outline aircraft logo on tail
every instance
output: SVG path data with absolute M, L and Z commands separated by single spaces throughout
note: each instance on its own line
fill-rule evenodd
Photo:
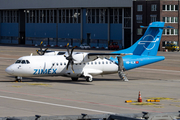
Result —
M 153 36 L 149 34 L 147 35 L 143 38 L 144 39 L 137 44 L 142 45 L 143 45 L 143 47 L 147 50 L 152 50 L 155 46 L 157 41 L 158 43 L 159 39 L 160 38 L 156 38 L 155 40 L 154 36 Z

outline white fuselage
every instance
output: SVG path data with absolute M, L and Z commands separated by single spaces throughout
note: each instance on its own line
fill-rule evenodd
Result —
M 93 61 L 77 63 L 74 63 L 73 67 L 74 71 L 74 74 L 72 71 L 71 66 L 70 64 L 67 70 L 66 68 L 68 61 L 64 56 L 65 55 L 57 55 L 55 56 L 25 56 L 18 59 L 18 60 L 22 61 L 19 63 L 15 63 L 9 66 L 6 70 L 6 72 L 14 76 L 28 77 L 33 76 L 59 76 L 78 77 L 91 75 L 94 76 L 94 75 L 107 74 L 116 73 L 118 70 L 118 65 L 112 61 L 111 61 L 107 59 L 101 59 L 99 58 Z M 25 63 L 21 63 L 24 59 Z

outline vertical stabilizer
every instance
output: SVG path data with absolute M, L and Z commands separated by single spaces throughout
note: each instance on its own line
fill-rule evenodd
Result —
M 134 55 L 148 55 L 155 56 L 157 53 L 161 38 L 164 26 L 164 22 L 152 22 L 154 23 L 150 23 L 145 33 L 135 44 L 130 47 L 126 49 L 114 52 L 112 53 L 132 53 Z

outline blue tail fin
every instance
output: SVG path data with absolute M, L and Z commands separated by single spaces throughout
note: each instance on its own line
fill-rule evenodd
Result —
M 149 55 L 153 56 L 157 55 L 158 48 L 160 43 L 161 38 L 164 26 L 164 22 L 152 22 L 154 23 L 150 23 L 145 33 L 135 44 L 130 47 L 126 49 L 114 52 L 112 53 L 132 53 L 134 55 Z

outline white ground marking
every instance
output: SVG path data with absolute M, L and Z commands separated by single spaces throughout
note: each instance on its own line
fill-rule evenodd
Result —
M 115 114 L 115 113 L 104 111 L 96 110 L 85 108 L 71 106 L 58 104 L 51 103 L 38 101 L 24 99 L 11 97 L 5 96 L 0 96 L 0 98 L 3 98 L 15 100 L 28 102 L 35 103 L 43 104 L 48 105 L 61 107 L 70 108 L 76 109 L 89 111 L 101 113 L 111 114 Z
M 135 68 L 141 70 L 145 70 L 158 71 L 171 72 L 176 72 L 180 73 L 180 71 L 172 70 L 167 70 L 159 69 L 155 69 L 143 68 Z

